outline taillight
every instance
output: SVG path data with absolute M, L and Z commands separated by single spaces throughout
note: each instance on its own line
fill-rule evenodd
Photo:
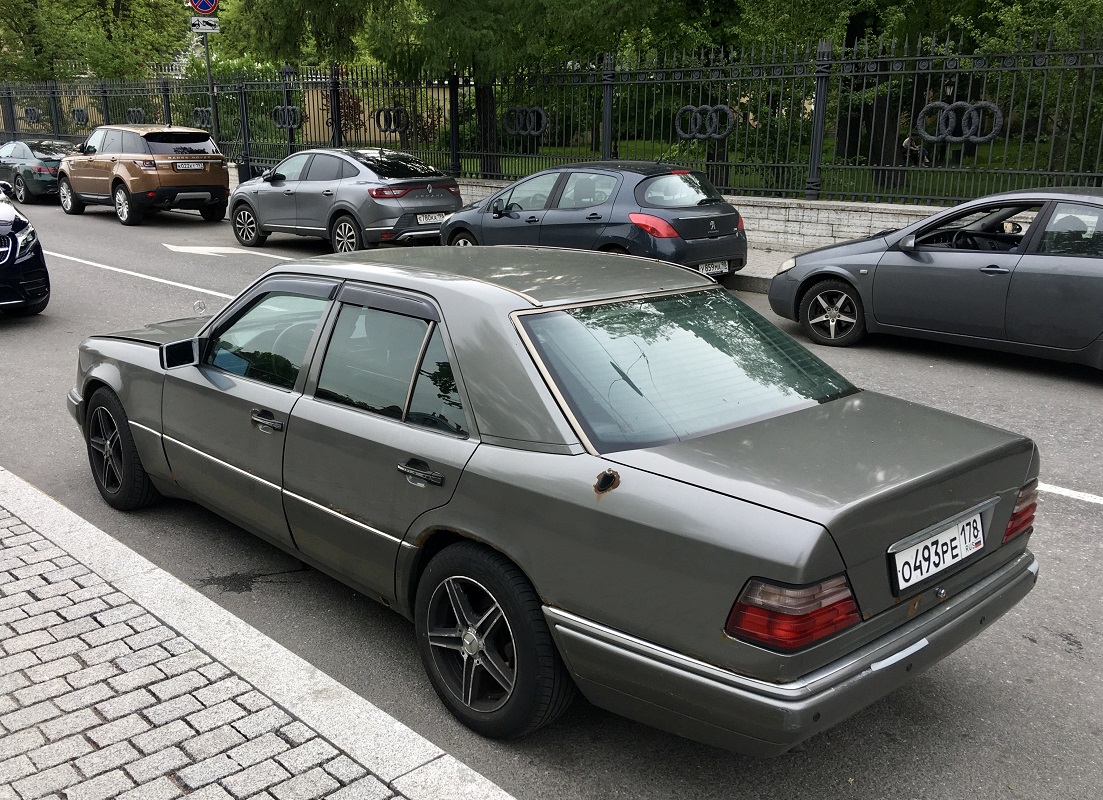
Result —
M 32 165 L 30 168 L 31 172 L 38 174 L 56 175 L 58 171 L 56 167 L 52 167 L 40 165 Z
M 459 186 L 449 186 L 448 191 L 454 195 L 459 196 L 460 194 L 460 190 Z
M 653 215 L 638 213 L 630 213 L 629 218 L 632 223 L 641 228 L 651 236 L 657 238 L 678 238 L 679 234 L 667 221 Z
M 1031 530 L 1034 522 L 1038 493 L 1038 481 L 1034 479 L 1020 489 L 1014 510 L 1009 520 L 1003 536 L 1002 543 L 1006 543 L 1022 534 Z
M 689 174 L 692 172 L 686 168 L 682 170 L 674 170 L 669 174 L 676 175 L 684 175 Z
M 392 199 L 401 198 L 411 190 L 411 188 L 399 188 L 384 187 L 380 188 L 374 188 L 369 190 L 370 196 L 377 199 Z
M 798 587 L 779 585 L 756 579 L 748 581 L 730 613 L 725 630 L 731 636 L 783 650 L 796 650 L 860 622 L 860 616 L 846 577 L 841 575 L 819 583 Z
M 739 215 L 738 220 L 737 229 L 741 231 L 745 230 L 744 223 L 743 219 L 741 215 Z
M 145 160 L 134 160 L 134 163 L 141 169 L 147 171 L 156 171 L 157 167 L 157 163 L 153 160 L 147 159 Z

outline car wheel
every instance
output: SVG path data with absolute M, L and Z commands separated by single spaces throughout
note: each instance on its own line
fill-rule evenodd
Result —
M 72 188 L 70 181 L 67 177 L 61 177 L 59 181 L 59 201 L 64 213 L 72 215 L 78 215 L 83 213 L 85 209 L 85 204 L 76 194 Z
M 363 238 L 359 227 L 354 219 L 348 215 L 342 215 L 333 222 L 330 231 L 330 241 L 333 252 L 338 253 L 354 252 L 363 248 Z
M 460 231 L 454 235 L 449 243 L 451 246 L 464 247 L 477 246 L 478 242 L 472 234 L 466 231 Z
M 213 205 L 205 206 L 200 209 L 201 218 L 208 222 L 219 222 L 224 219 L 227 209 L 227 203 L 220 203 Z
M 113 196 L 114 206 L 117 217 L 122 224 L 128 226 L 136 226 L 141 224 L 143 220 L 143 212 L 131 202 L 131 196 L 124 185 L 120 184 L 115 187 Z
M 9 315 L 19 317 L 32 316 L 41 313 L 47 307 L 50 298 L 48 294 L 46 297 L 34 303 L 31 303 L 21 307 L 7 310 L 5 313 Z
M 576 689 L 556 649 L 535 591 L 523 573 L 502 554 L 472 542 L 462 542 L 442 550 L 428 565 L 418 585 L 415 607 L 415 623 L 421 659 L 432 685 L 445 706 L 465 725 L 481 735 L 496 738 L 510 738 L 523 735 L 558 718 L 573 699 Z
M 34 196 L 27 187 L 24 180 L 21 176 L 15 176 L 13 191 L 16 201 L 22 204 L 29 204 L 34 202 Z
M 803 297 L 800 309 L 800 322 L 807 336 L 815 343 L 832 346 L 848 346 L 856 343 L 865 335 L 864 314 L 861 300 L 856 288 L 841 280 L 826 280 L 812 286 Z
M 117 510 L 133 510 L 147 506 L 159 499 L 160 495 L 142 465 L 130 431 L 127 416 L 119 399 L 114 392 L 104 386 L 92 394 L 89 402 L 85 426 L 85 435 L 89 460 L 95 483 L 103 499 Z
M 252 209 L 246 203 L 241 203 L 234 209 L 232 217 L 232 225 L 235 236 L 241 244 L 247 247 L 254 247 L 262 245 L 269 236 L 260 229 L 258 221 Z

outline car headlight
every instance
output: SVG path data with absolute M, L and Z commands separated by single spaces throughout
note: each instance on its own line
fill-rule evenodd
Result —
M 778 268 L 776 274 L 781 274 L 789 270 L 794 267 L 796 262 L 794 258 L 790 258 L 783 261 Z
M 37 233 L 32 225 L 28 224 L 22 229 L 14 233 L 18 244 L 18 249 L 17 258 L 20 258 L 28 254 L 38 240 Z

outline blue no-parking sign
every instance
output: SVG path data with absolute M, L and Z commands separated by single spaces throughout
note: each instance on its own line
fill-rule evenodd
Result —
M 195 12 L 206 15 L 214 13 L 217 9 L 218 5 L 218 0 L 189 0 L 191 6 Z

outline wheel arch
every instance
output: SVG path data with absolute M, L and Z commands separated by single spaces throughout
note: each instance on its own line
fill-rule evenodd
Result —
M 364 234 L 364 225 L 359 215 L 351 206 L 339 205 L 335 205 L 331 210 L 327 218 L 326 231 L 327 238 L 331 236 L 331 232 L 336 221 L 342 216 L 347 216 L 351 217 L 358 227 L 362 238 Z
M 827 266 L 805 277 L 800 283 L 794 297 L 793 320 L 800 322 L 800 311 L 804 298 L 811 289 L 818 284 L 832 280 L 840 280 L 850 285 L 860 297 L 865 315 L 868 315 L 868 304 L 867 299 L 851 274 L 842 268 L 831 266 Z
M 466 224 L 456 226 L 453 230 L 449 231 L 447 243 L 450 246 L 455 239 L 461 234 L 465 234 L 472 238 L 474 241 L 478 242 L 478 238 L 473 230 Z

